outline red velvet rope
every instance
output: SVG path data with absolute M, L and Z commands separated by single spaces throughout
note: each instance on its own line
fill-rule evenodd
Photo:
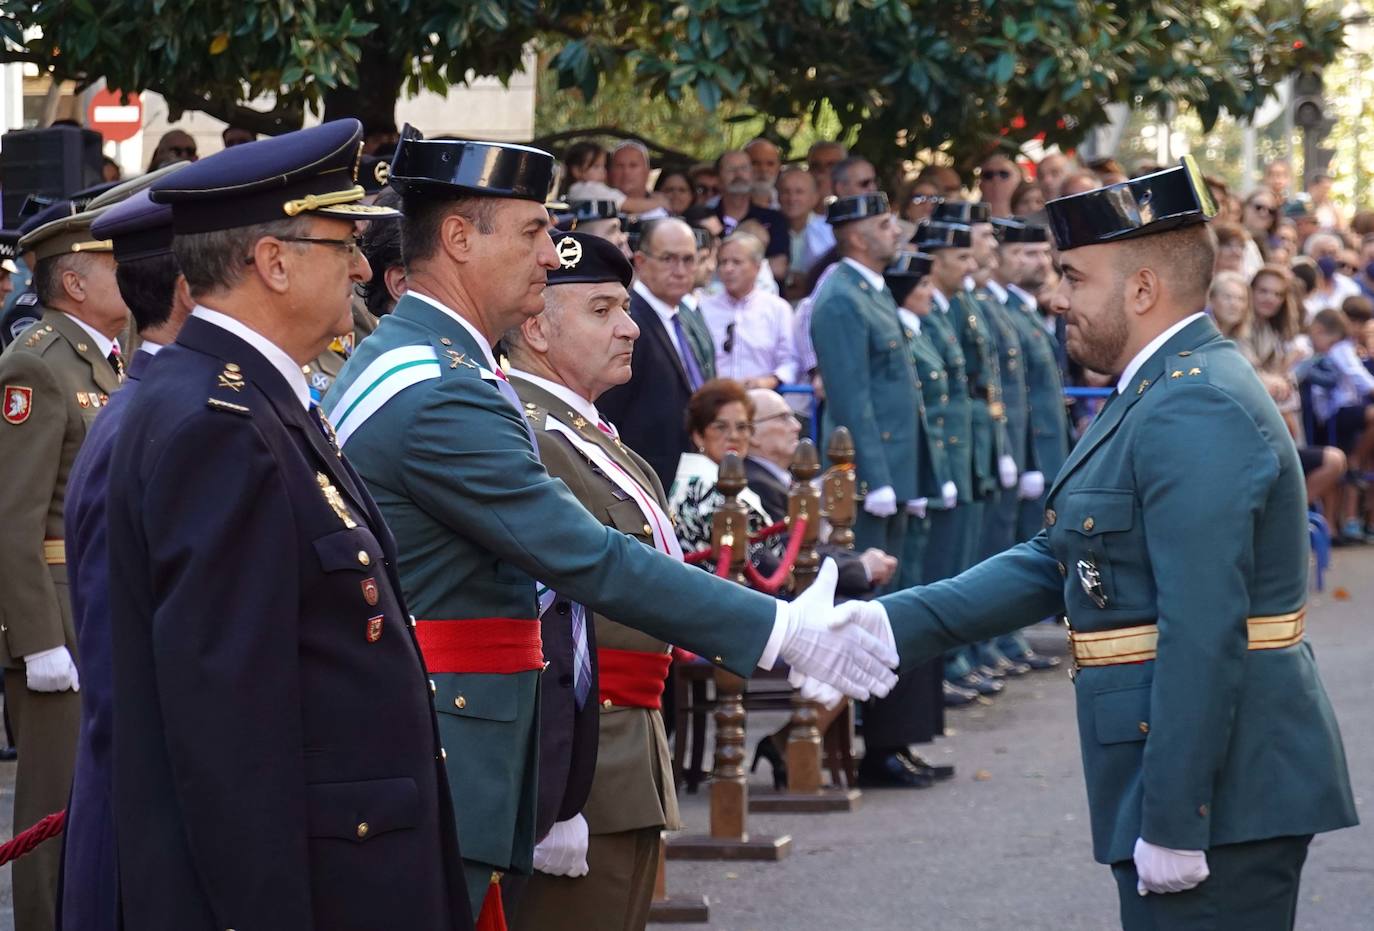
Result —
M 46 816 L 29 828 L 17 835 L 10 841 L 0 846 L 0 866 L 32 851 L 45 841 L 61 834 L 64 828 L 66 813 L 65 809 Z
M 720 547 L 715 569 L 715 573 L 718 577 L 725 578 L 729 576 L 730 567 L 732 559 L 733 544 L 722 543 Z
M 785 532 L 789 528 L 785 519 L 768 526 L 749 536 L 749 542 L 753 543 L 761 541 L 769 537 Z M 698 564 L 712 558 L 713 552 L 710 546 L 693 552 L 684 554 L 684 562 L 688 564 Z
M 766 594 L 775 594 L 785 581 L 794 567 L 806 530 L 808 521 L 806 517 L 798 517 L 791 531 L 781 564 L 777 568 L 770 576 L 765 577 L 750 563 L 746 563 L 744 571 L 747 579 L 753 588 Z

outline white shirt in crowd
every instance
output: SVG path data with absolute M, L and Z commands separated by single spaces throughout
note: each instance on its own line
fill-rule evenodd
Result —
M 784 384 L 796 382 L 799 370 L 793 330 L 793 312 L 789 303 L 781 297 L 755 289 L 739 301 L 723 291 L 703 297 L 700 310 L 711 333 L 716 355 L 716 373 L 721 377 L 742 380 L 774 375 Z

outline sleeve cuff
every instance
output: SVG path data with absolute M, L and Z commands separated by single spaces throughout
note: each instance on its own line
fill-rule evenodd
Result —
M 771 670 L 777 661 L 788 631 L 788 604 L 777 599 L 775 619 L 772 631 L 757 662 L 758 668 L 765 670 Z

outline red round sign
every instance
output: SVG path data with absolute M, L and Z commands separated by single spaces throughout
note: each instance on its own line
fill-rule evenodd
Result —
M 142 131 L 143 117 L 143 106 L 140 94 L 129 94 L 126 101 L 121 99 L 120 92 L 104 89 L 93 95 L 87 109 L 87 126 L 100 133 L 106 141 L 121 142 L 131 139 Z

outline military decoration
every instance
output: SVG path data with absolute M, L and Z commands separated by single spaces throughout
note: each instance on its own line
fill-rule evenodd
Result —
M 556 251 L 562 268 L 569 269 L 577 267 L 583 256 L 583 247 L 577 240 L 571 237 L 565 237 L 556 244 Z
M 326 501 L 343 523 L 346 529 L 352 529 L 357 527 L 357 523 L 352 519 L 340 493 L 325 474 L 317 471 L 317 480 Z
M 1090 553 L 1085 559 L 1078 560 L 1076 566 L 1080 583 L 1084 591 L 1099 609 L 1106 609 L 1108 601 L 1102 583 L 1101 574 L 1094 555 Z
M 23 424 L 28 418 L 31 412 L 32 402 L 32 388 L 14 385 L 5 385 L 3 393 L 2 409 L 0 413 L 6 422 L 15 425 Z
M 241 391 L 244 386 L 244 380 L 238 365 L 234 363 L 227 363 L 225 367 L 218 377 L 218 383 L 219 387 L 228 388 L 236 392 Z
M 365 602 L 370 606 L 375 606 L 379 600 L 379 589 L 375 578 L 367 578 L 361 582 L 361 589 Z
M 366 638 L 369 643 L 375 643 L 381 638 L 383 629 L 384 614 L 368 618 L 366 632 Z
M 78 405 L 85 410 L 91 406 L 91 395 L 87 392 L 76 392 L 76 398 Z

